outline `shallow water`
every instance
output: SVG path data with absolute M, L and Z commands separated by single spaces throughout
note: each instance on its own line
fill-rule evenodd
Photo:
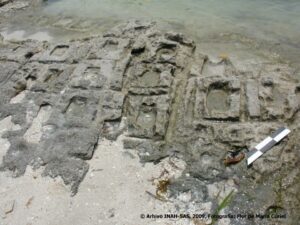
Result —
M 278 53 L 299 68 L 300 62 L 300 0 L 112 0 L 50 0 L 44 6 L 42 12 L 47 15 L 52 16 L 74 17 L 88 19 L 96 19 L 103 22 L 97 29 L 110 23 L 133 19 L 142 19 L 158 21 L 162 28 L 176 30 L 190 35 L 197 43 L 214 42 L 220 42 L 222 38 L 228 34 L 232 40 L 233 35 L 238 35 L 233 38 L 236 41 L 244 40 L 247 37 L 259 43 L 258 48 L 263 48 Z
M 44 12 L 50 14 L 61 14 L 80 17 L 98 18 L 116 20 L 137 19 L 135 18 L 150 19 L 176 24 L 201 36 L 214 33 L 226 32 L 241 33 L 260 38 L 282 42 L 291 42 L 299 47 L 300 43 L 300 0 L 112 0 L 56 0 L 54 1 L 49 1 L 45 7 Z
M 51 40 L 77 38 L 85 35 L 98 34 L 121 22 L 131 19 L 140 19 L 157 21 L 162 29 L 172 29 L 189 35 L 204 49 L 210 49 L 212 45 L 222 52 L 226 51 L 224 46 L 219 43 L 231 41 L 229 48 L 235 48 L 235 44 L 243 42 L 252 43 L 250 49 L 254 46 L 258 49 L 262 49 L 278 53 L 284 58 L 300 68 L 300 0 L 294 0 L 49 0 L 35 10 L 30 9 L 17 15 L 13 20 L 9 21 L 10 27 L 0 27 L 4 36 L 8 38 L 12 37 L 17 38 L 18 34 L 22 38 L 27 37 L 39 39 Z

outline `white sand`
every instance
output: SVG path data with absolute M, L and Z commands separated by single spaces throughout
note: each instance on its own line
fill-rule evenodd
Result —
M 159 177 L 164 169 L 167 169 L 170 173 L 164 177 L 178 177 L 182 172 L 185 166 L 183 162 L 179 160 L 175 161 L 176 165 L 182 169 L 174 168 L 167 159 L 157 165 L 149 164 L 142 166 L 135 152 L 129 152 L 123 149 L 122 137 L 115 142 L 111 142 L 107 140 L 101 140 L 92 160 L 89 162 L 90 166 L 90 170 L 81 185 L 77 195 L 72 198 L 68 189 L 63 183 L 61 179 L 54 180 L 47 177 L 41 177 L 41 171 L 34 171 L 30 168 L 27 168 L 26 174 L 19 178 L 11 178 L 9 173 L 0 173 L 0 224 L 3 225 L 62 225 L 93 225 L 99 224 L 108 225 L 175 224 L 195 224 L 194 222 L 182 219 L 178 220 L 163 219 L 159 220 L 145 219 L 140 219 L 140 214 L 155 214 L 176 213 L 175 204 L 170 202 L 163 202 L 156 199 L 145 192 L 148 191 L 155 194 L 156 187 L 151 180 L 153 177 Z M 182 195 L 179 200 L 173 200 L 179 205 L 185 201 L 192 203 L 189 194 Z M 195 210 L 207 211 L 211 208 L 209 204 L 203 205 L 195 208 Z M 4 210 L 12 212 L 6 214 Z

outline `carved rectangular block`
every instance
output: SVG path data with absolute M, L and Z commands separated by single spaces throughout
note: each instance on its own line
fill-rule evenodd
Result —
M 44 51 L 40 53 L 34 55 L 30 60 L 31 61 L 37 61 L 45 63 L 62 63 L 67 62 L 72 63 L 77 62 L 85 58 L 90 47 L 87 43 L 73 42 L 71 43 L 67 43 L 55 44 L 51 45 Z
M 134 137 L 145 138 L 153 138 L 162 139 L 165 135 L 168 123 L 169 113 L 168 115 L 169 103 L 169 97 L 166 95 L 162 95 L 160 96 L 130 96 L 129 98 L 128 115 L 128 119 L 129 135 Z
M 208 78 L 203 80 L 205 89 L 206 95 L 204 102 L 204 108 L 205 108 L 203 117 L 206 119 L 219 120 L 238 120 L 240 115 L 240 81 L 235 79 L 229 80 L 231 79 L 217 78 Z
M 246 92 L 247 110 L 250 117 L 251 118 L 260 116 L 260 102 L 258 97 L 259 87 L 257 81 L 253 80 L 249 80 L 246 84 Z
M 101 98 L 99 104 L 100 116 L 99 114 L 101 120 L 106 121 L 118 120 L 119 119 L 122 117 L 122 112 L 123 108 L 124 98 L 125 97 L 123 93 L 109 90 L 108 90 L 101 93 Z
M 287 118 L 291 118 L 297 110 L 297 106 L 296 99 L 297 97 L 295 89 L 296 85 L 291 85 L 291 83 L 280 80 L 276 80 L 271 77 L 265 77 L 261 79 L 259 91 L 259 95 L 261 107 L 261 115 L 263 120 L 275 120 Z
M 34 91 L 51 92 L 58 93 L 62 91 L 65 87 L 66 83 L 73 72 L 74 68 L 73 65 L 55 64 L 46 65 L 42 64 L 31 63 L 29 64 L 33 67 L 29 69 L 26 75 L 26 79 L 29 80 L 30 88 L 30 90 Z
M 103 87 L 105 84 L 107 79 L 101 74 L 101 65 L 99 61 L 92 61 L 90 62 L 82 63 L 77 66 L 73 73 L 71 77 L 71 81 L 70 83 L 72 87 L 77 88 L 86 89 L 91 88 L 95 88 L 99 89 Z

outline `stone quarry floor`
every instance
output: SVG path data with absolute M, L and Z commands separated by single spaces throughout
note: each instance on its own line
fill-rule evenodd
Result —
M 264 49 L 254 41 L 237 35 L 223 35 L 220 42 L 206 40 L 197 44 L 188 37 L 178 33 L 159 31 L 153 22 L 132 21 L 117 26 L 102 36 L 102 32 L 96 36 L 64 42 L 18 41 L 10 39 L 24 34 L 5 34 L 4 40 L 0 39 L 0 145 L 0 225 L 58 225 L 62 224 L 89 225 L 141 225 L 145 224 L 178 225 L 192 225 L 215 224 L 223 225 L 274 224 L 298 224 L 300 204 L 299 193 L 300 187 L 299 174 L 300 92 L 299 73 L 272 51 Z M 244 162 L 226 168 L 222 161 L 229 151 L 251 148 L 279 126 L 288 126 L 292 134 L 248 169 Z M 141 218 L 174 213 L 205 214 L 269 213 L 273 211 L 288 215 L 288 219 L 262 220 L 258 218 L 250 220 L 223 219 L 216 221 L 209 219 L 179 219 Z M 36 1 L 4 1 L 0 11 L 0 17 L 8 21 L 13 15 Z M 49 36 L 33 36 L 50 40 Z M 55 21 L 63 26 L 66 20 Z M 231 202 L 224 201 L 233 195 Z

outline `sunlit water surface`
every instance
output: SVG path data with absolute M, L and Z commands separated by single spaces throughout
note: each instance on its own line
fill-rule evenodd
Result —
M 300 43 L 300 0 L 61 0 L 59 1 L 55 0 L 48 3 L 44 9 L 46 13 L 55 14 L 75 15 L 79 17 L 87 17 L 118 20 L 141 18 L 174 23 L 184 26 L 187 28 L 203 34 L 215 32 L 242 32 L 249 35 L 272 40 L 287 41 L 294 41 L 296 45 Z
M 86 21 L 81 24 L 82 27 L 89 25 L 88 20 L 98 21 L 98 25 L 93 28 L 93 32 L 102 31 L 121 21 L 132 19 L 141 19 L 158 21 L 161 27 L 167 29 L 171 28 L 189 35 L 199 43 L 204 40 L 213 40 L 223 34 L 236 35 L 252 39 L 264 44 L 265 48 L 277 50 L 282 54 L 293 61 L 300 63 L 300 49 L 300 0 L 49 0 L 38 9 L 39 18 L 36 24 L 42 23 L 44 17 L 63 18 L 64 20 L 53 23 L 56 24 L 68 24 L 68 18 L 76 18 L 77 20 Z M 37 18 L 32 11 L 31 18 Z M 44 24 L 42 28 L 48 28 Z M 43 35 L 50 39 L 47 35 Z

